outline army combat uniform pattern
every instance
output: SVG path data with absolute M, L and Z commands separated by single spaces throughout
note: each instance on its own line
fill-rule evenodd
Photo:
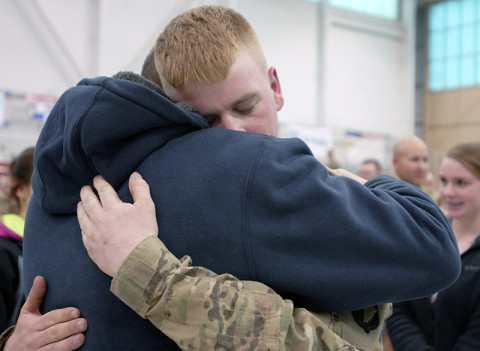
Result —
M 128 257 L 112 282 L 111 289 L 113 293 L 142 317 L 148 319 L 160 330 L 177 343 L 182 350 L 320 350 L 331 351 L 381 350 L 380 331 L 384 321 L 392 313 L 390 304 L 360 311 L 366 319 L 365 324 L 376 318 L 376 329 L 365 331 L 355 321 L 352 312 L 332 313 L 312 313 L 302 308 L 294 308 L 292 301 L 283 299 L 270 288 L 259 282 L 241 281 L 229 274 L 218 275 L 202 267 L 191 267 L 191 258 L 186 256 L 179 260 L 173 255 L 157 237 L 149 237 L 137 246 Z

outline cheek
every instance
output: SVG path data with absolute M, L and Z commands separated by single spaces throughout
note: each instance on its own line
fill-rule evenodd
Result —
M 469 192 L 464 196 L 468 196 L 467 197 L 474 207 L 475 206 L 477 209 L 480 208 L 480 193 L 478 192 Z
M 446 189 L 445 187 L 441 185 L 439 189 L 440 196 L 443 198 L 446 196 Z

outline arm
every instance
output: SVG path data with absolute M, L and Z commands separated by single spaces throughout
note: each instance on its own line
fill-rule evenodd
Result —
M 388 319 L 387 324 L 388 333 L 395 351 L 413 350 L 424 351 L 433 351 L 435 350 L 434 346 L 428 343 L 425 336 L 416 321 L 412 309 L 410 301 L 394 303 L 392 316 Z
M 470 317 L 470 321 L 466 327 L 465 331 L 459 338 L 452 349 L 452 351 L 470 351 L 477 350 L 480 343 L 480 302 L 479 302 Z
M 408 300 L 430 295 L 453 283 L 460 273 L 460 260 L 455 238 L 447 219 L 430 197 L 412 185 L 387 176 L 379 176 L 363 185 L 347 177 L 330 176 L 324 166 L 313 157 L 307 147 L 299 140 L 270 138 L 254 160 L 249 177 L 246 181 L 245 248 L 249 260 L 250 276 L 270 286 L 284 296 L 293 299 L 297 306 L 306 306 L 314 310 L 353 310 L 386 302 Z
M 268 287 L 258 282 L 240 281 L 228 274 L 218 275 L 202 267 L 192 267 L 189 256 L 179 260 L 171 254 L 157 237 L 148 237 L 131 252 L 112 281 L 111 291 L 143 318 L 149 319 L 156 327 L 177 343 L 180 348 L 184 350 L 191 348 L 202 350 L 210 350 L 220 346 L 241 347 L 244 343 L 255 345 L 260 349 L 283 350 L 289 349 L 298 350 L 308 349 L 309 345 L 326 350 L 334 350 L 351 345 L 333 332 L 331 313 L 315 314 L 303 309 L 294 309 L 292 301 L 283 299 Z
M 83 333 L 87 328 L 87 324 L 86 320 L 80 317 L 80 312 L 75 308 L 66 308 L 52 311 L 44 315 L 41 315 L 40 308 L 46 289 L 46 285 L 45 280 L 41 277 L 36 277 L 29 295 L 25 303 L 20 312 L 16 327 L 12 327 L 6 330 L 0 337 L 0 350 L 7 351 L 23 350 L 27 351 L 32 350 L 45 350 L 68 351 L 78 349 L 84 342 L 84 337 Z
M 129 184 L 134 200 L 133 204 L 122 203 L 113 189 L 99 176 L 93 180 L 100 197 L 100 202 L 90 187 L 84 187 L 81 192 L 82 201 L 77 210 L 79 222 L 82 229 L 82 238 L 89 255 L 104 272 L 114 277 L 111 288 L 112 292 L 142 317 L 147 318 L 159 329 L 172 339 L 183 349 L 190 347 L 205 350 L 213 349 L 217 345 L 241 345 L 245 342 L 257 345 L 261 348 L 278 350 L 291 349 L 305 349 L 309 345 L 321 345 L 322 349 L 331 350 L 350 345 L 333 332 L 333 319 L 330 313 L 314 314 L 302 309 L 293 309 L 293 302 L 283 299 L 269 288 L 258 282 L 240 281 L 228 274 L 218 275 L 202 267 L 191 267 L 190 258 L 186 257 L 178 261 L 155 235 L 157 230 L 154 206 L 149 194 L 148 186 L 138 174 L 133 174 Z M 376 337 L 363 332 L 358 340 L 375 343 Z M 388 309 L 380 309 L 381 325 L 388 314 Z

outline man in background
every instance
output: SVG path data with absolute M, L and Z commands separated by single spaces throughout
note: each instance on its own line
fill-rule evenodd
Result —
M 369 180 L 381 174 L 381 166 L 379 162 L 375 159 L 367 159 L 362 162 L 362 163 L 357 174 L 362 178 Z
M 428 149 L 424 141 L 416 136 L 408 136 L 401 139 L 394 145 L 393 152 L 393 165 L 395 173 L 395 177 L 418 187 L 420 187 L 424 184 L 428 170 Z

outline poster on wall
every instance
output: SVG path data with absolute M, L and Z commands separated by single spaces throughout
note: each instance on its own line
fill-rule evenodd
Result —
M 355 132 L 346 132 L 345 139 L 345 154 L 347 162 L 351 165 L 355 165 L 357 168 L 365 159 L 376 159 L 384 168 L 386 165 L 386 147 L 387 145 L 386 136 L 382 134 Z
M 29 94 L 25 96 L 25 100 L 30 106 L 29 115 L 30 119 L 43 123 L 47 118 L 53 108 L 53 107 L 58 99 L 58 97 L 49 95 Z
M 327 159 L 329 151 L 333 149 L 334 143 L 334 132 L 331 127 L 310 125 L 294 124 L 289 123 L 280 125 L 280 136 L 288 138 L 297 137 L 304 141 L 309 147 L 316 158 L 322 160 Z
M 7 93 L 3 91 L 0 91 L 0 128 L 5 127 L 7 124 Z

